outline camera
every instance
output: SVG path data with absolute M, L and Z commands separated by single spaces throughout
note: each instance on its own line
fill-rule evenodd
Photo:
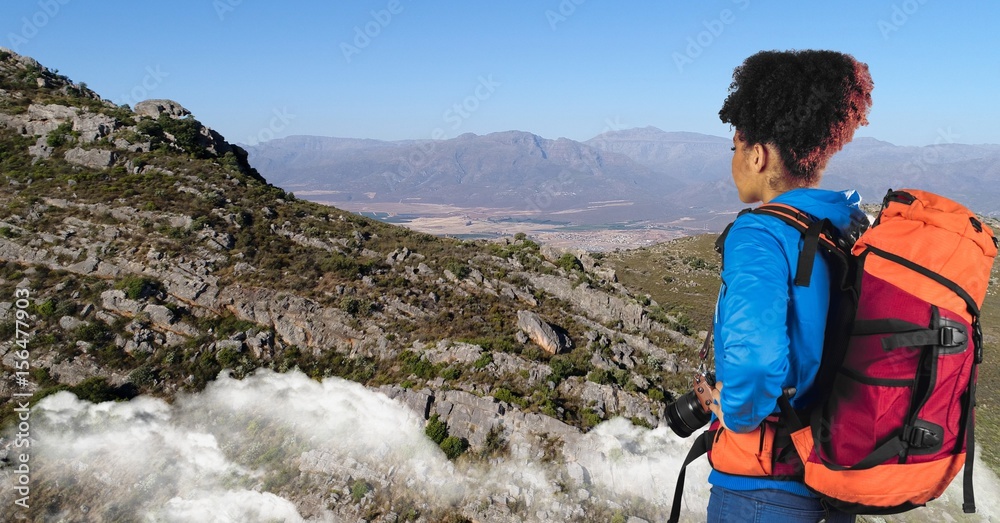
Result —
M 680 437 L 688 437 L 695 431 L 707 424 L 711 418 L 710 406 L 713 400 L 712 393 L 716 381 L 714 372 L 709 371 L 695 376 L 693 382 L 692 389 L 666 408 L 666 417 L 668 426 Z

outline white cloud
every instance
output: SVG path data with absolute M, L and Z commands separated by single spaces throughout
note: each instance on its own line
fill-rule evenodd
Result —
M 570 439 L 563 448 L 564 463 L 545 463 L 533 458 L 451 463 L 423 433 L 424 420 L 404 406 L 358 384 L 331 377 L 318 383 L 302 374 L 261 371 L 240 381 L 223 375 L 200 393 L 178 396 L 173 403 L 143 396 L 127 402 L 87 403 L 66 392 L 47 397 L 33 410 L 33 480 L 36 493 L 64 492 L 63 517 L 126 514 L 157 522 L 204 521 L 338 521 L 361 512 L 350 488 L 356 481 L 369 485 L 375 495 L 425 514 L 457 509 L 484 521 L 504 520 L 512 510 L 531 521 L 592 518 L 595 507 L 609 513 L 619 510 L 658 520 L 669 510 L 678 469 L 692 441 L 678 438 L 665 427 L 650 431 L 618 418 L 601 424 L 586 434 Z M 941 499 L 911 514 L 884 518 L 888 521 L 961 521 L 961 475 Z M 707 461 L 703 458 L 689 468 L 683 515 L 691 522 L 703 518 L 708 495 Z M 1000 481 L 980 462 L 976 471 L 980 521 L 1000 515 Z M 9 489 L 0 492 L 0 502 L 10 507 Z M 366 497 L 369 508 L 378 503 Z

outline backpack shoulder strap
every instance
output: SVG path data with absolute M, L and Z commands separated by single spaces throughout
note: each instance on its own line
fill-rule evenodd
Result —
M 727 225 L 724 230 L 717 239 L 714 246 L 716 251 L 720 255 L 722 268 L 724 266 L 724 248 L 725 242 L 731 229 L 735 223 L 735 220 Z M 750 208 L 746 208 L 739 212 L 736 219 L 754 210 Z
M 795 278 L 794 282 L 796 286 L 809 286 L 815 257 L 820 247 L 841 261 L 847 266 L 847 254 L 834 237 L 835 229 L 831 222 L 826 218 L 819 220 L 789 205 L 772 203 L 759 206 L 749 212 L 775 217 L 799 231 L 803 238 L 803 246 L 798 259 Z

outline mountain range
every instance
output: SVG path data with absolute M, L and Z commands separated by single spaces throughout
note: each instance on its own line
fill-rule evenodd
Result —
M 310 198 L 320 193 L 324 201 L 412 202 L 506 209 L 514 213 L 532 213 L 539 218 L 589 224 L 621 222 L 665 222 L 685 218 L 717 228 L 726 222 L 715 219 L 719 213 L 730 213 L 741 208 L 730 180 L 731 139 L 688 132 L 666 132 L 654 127 L 609 131 L 582 143 L 564 138 L 549 140 L 527 132 L 511 131 L 482 135 L 466 134 L 453 139 L 437 141 L 388 141 L 299 136 L 282 138 L 246 147 L 254 164 L 272 183 Z M 969 145 L 946 143 L 924 147 L 898 146 L 864 136 L 856 139 L 832 158 L 821 184 L 825 189 L 857 189 L 867 202 L 878 202 L 888 188 L 916 187 L 939 193 L 963 203 L 986 216 L 1000 214 L 1000 145 Z

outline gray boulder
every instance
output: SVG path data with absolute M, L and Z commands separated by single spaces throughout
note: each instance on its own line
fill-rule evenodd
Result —
M 78 132 L 80 141 L 86 143 L 92 142 L 108 136 L 112 133 L 119 124 L 114 118 L 103 114 L 96 113 L 84 113 L 74 120 L 73 130 Z
M 166 114 L 173 118 L 182 118 L 192 114 L 192 113 L 175 101 L 166 99 L 151 99 L 136 103 L 133 111 L 140 116 L 144 116 L 156 119 L 162 114 Z
M 65 154 L 65 160 L 72 164 L 94 169 L 103 169 L 113 165 L 116 158 L 115 152 L 101 149 L 95 149 L 85 150 L 81 148 L 74 148 L 69 150 Z
M 36 159 L 46 159 L 50 157 L 53 151 L 53 148 L 47 145 L 46 137 L 41 137 L 37 140 L 36 144 L 28 147 L 28 151 L 31 156 Z
M 531 341 L 550 354 L 557 354 L 572 349 L 573 343 L 563 328 L 545 322 L 538 314 L 530 311 L 522 310 L 517 312 L 518 318 L 517 327 L 528 336 Z

